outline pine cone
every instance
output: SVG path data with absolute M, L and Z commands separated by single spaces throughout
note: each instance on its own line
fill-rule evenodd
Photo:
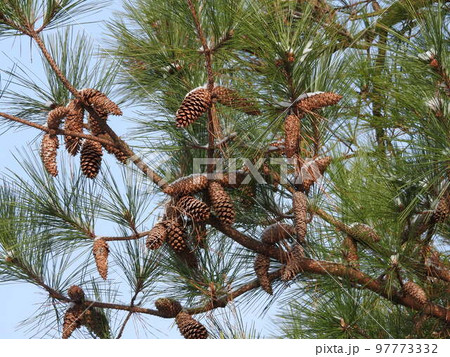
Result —
M 450 194 L 448 194 L 441 197 L 441 198 L 434 212 L 433 211 L 432 219 L 434 222 L 438 222 L 438 223 L 446 221 L 450 214 Z
M 81 167 L 83 174 L 89 178 L 94 178 L 98 175 L 101 165 L 103 152 L 102 154 L 102 147 L 100 143 L 95 141 L 89 140 L 85 140 L 82 147 L 80 160 L 81 162 Z
M 75 99 L 69 103 L 67 107 L 68 111 L 65 123 L 64 130 L 70 131 L 81 134 L 83 131 L 83 126 L 84 110 L 79 100 Z M 69 154 L 75 156 L 78 152 L 80 148 L 81 138 L 67 135 L 65 137 L 65 145 L 67 150 Z
M 278 222 L 273 224 L 266 227 L 262 233 L 261 238 L 262 242 L 269 244 L 274 244 L 280 241 L 287 239 L 296 235 L 295 228 L 291 225 L 283 223 Z
M 94 239 L 93 248 L 93 253 L 98 271 L 101 277 L 105 280 L 107 279 L 108 266 L 108 262 L 109 248 L 107 241 L 100 238 Z
M 283 267 L 281 275 L 281 281 L 288 281 L 294 279 L 296 275 L 302 271 L 301 266 L 301 261 L 305 256 L 303 247 L 299 244 L 295 244 L 292 248 L 288 256 L 288 260 L 286 266 Z
M 410 296 L 414 298 L 415 300 L 421 304 L 426 304 L 428 299 L 427 300 L 427 296 L 425 292 L 420 286 L 415 283 L 411 281 L 407 282 L 403 285 L 403 290 L 405 294 Z
M 321 174 L 323 175 L 327 168 L 331 162 L 332 158 L 327 156 L 321 158 L 315 159 L 315 163 L 316 163 Z
M 128 158 L 129 160 L 129 156 L 119 149 L 114 146 L 110 145 L 101 144 L 104 149 L 110 154 L 115 156 L 118 161 L 126 165 Z M 97 136 L 101 138 L 108 140 L 112 142 L 113 141 L 110 135 L 106 133 L 104 133 Z
M 104 112 L 97 112 L 98 115 L 98 119 L 93 117 L 89 113 L 88 120 L 89 128 L 92 134 L 92 135 L 97 136 L 104 134 L 105 134 L 106 130 L 105 129 L 108 116 L 109 115 Z
M 81 325 L 85 326 L 90 332 L 94 334 L 98 337 L 102 339 L 106 339 L 110 338 L 110 329 L 108 320 L 106 316 L 102 310 L 95 308 L 91 307 L 86 309 L 83 314 L 81 318 Z
M 181 304 L 177 301 L 169 298 L 160 298 L 155 301 L 155 305 L 157 309 L 162 315 L 163 317 L 168 318 L 174 318 L 181 312 L 182 308 Z
M 219 183 L 215 182 L 210 182 L 208 188 L 209 197 L 211 201 L 213 209 L 218 218 L 222 223 L 231 225 L 234 221 L 235 217 L 235 214 L 232 202 L 230 197 Z
M 56 135 L 45 134 L 42 140 L 41 147 L 41 156 L 44 166 L 46 170 L 50 175 L 55 177 L 58 175 L 57 162 L 56 163 L 57 150 L 59 146 L 59 141 Z
M 183 196 L 188 195 L 202 191 L 207 188 L 208 184 L 208 178 L 204 175 L 198 174 L 194 174 L 189 176 L 183 177 L 173 182 L 168 186 L 164 189 L 164 193 L 173 196 Z
M 254 264 L 254 268 L 256 275 L 263 290 L 267 292 L 267 293 L 271 295 L 274 293 L 273 292 L 270 280 L 268 274 L 270 266 L 270 258 L 265 256 L 261 254 L 257 254 L 255 260 Z
M 300 100 L 297 104 L 298 108 L 302 110 L 311 111 L 323 108 L 324 107 L 334 105 L 338 103 L 343 97 L 339 95 L 331 92 L 321 92 L 313 94 L 312 95 Z
M 50 129 L 55 129 L 53 130 L 59 129 L 62 119 L 66 117 L 69 111 L 70 110 L 66 107 L 57 107 L 49 112 L 47 118 L 47 127 Z
M 357 246 L 357 242 L 350 236 L 346 236 L 342 244 L 342 248 L 343 258 L 347 261 L 350 266 L 354 267 L 358 267 L 359 266 L 358 259 L 359 261 Z
M 84 301 L 85 296 L 84 292 L 81 287 L 80 287 L 76 285 L 72 285 L 68 290 L 68 295 L 70 298 L 72 300 L 76 302 L 80 302 Z
M 191 196 L 183 196 L 176 204 L 177 208 L 185 215 L 191 218 L 196 222 L 200 222 L 204 221 L 208 219 L 210 215 L 210 211 L 209 206 L 205 203 L 196 199 Z
M 293 207 L 295 227 L 297 234 L 297 241 L 304 244 L 307 231 L 307 206 L 308 204 L 306 195 L 302 192 L 295 192 L 293 195 Z
M 197 120 L 202 114 L 206 112 L 211 105 L 211 97 L 210 92 L 203 88 L 199 88 L 192 91 L 187 94 L 179 108 L 176 114 L 177 127 L 186 127 Z
M 256 104 L 249 100 L 240 96 L 235 90 L 230 89 L 220 86 L 218 86 L 213 89 L 213 96 L 215 96 L 220 104 L 234 108 L 244 112 L 249 115 L 259 115 L 261 114 L 260 110 L 256 106 Z
M 74 331 L 81 326 L 81 318 L 84 311 L 83 305 L 79 304 L 75 304 L 75 305 L 69 308 L 66 312 L 64 316 L 63 327 L 62 338 L 67 339 L 71 336 Z
M 85 89 L 82 89 L 79 93 L 85 102 L 96 110 L 96 111 L 119 116 L 123 114 L 117 104 L 112 101 L 103 93 L 94 89 L 89 88 Z
M 160 248 L 166 239 L 167 237 L 167 232 L 165 226 L 161 223 L 157 223 L 151 230 L 147 237 L 146 243 L 146 247 L 150 250 L 155 250 Z
M 300 137 L 301 123 L 300 118 L 295 115 L 288 115 L 285 120 L 284 126 L 285 138 L 285 151 L 286 157 L 290 158 L 295 154 L 296 154 L 299 148 Z
M 182 252 L 188 248 L 186 242 L 187 238 L 185 232 L 183 228 L 177 221 L 173 220 L 167 220 L 163 223 L 166 229 L 167 233 L 166 241 L 171 247 L 175 252 Z
M 177 325 L 182 335 L 187 339 L 205 339 L 208 337 L 208 333 L 205 327 L 186 312 L 180 312 L 175 319 Z
M 377 234 L 373 228 L 365 224 L 359 223 L 355 223 L 351 225 L 351 235 L 355 238 L 363 241 L 367 241 L 368 240 L 376 243 L 380 241 L 381 239 L 378 234 Z

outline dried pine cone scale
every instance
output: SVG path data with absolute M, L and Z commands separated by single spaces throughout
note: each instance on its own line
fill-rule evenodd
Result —
M 329 92 L 316 92 L 314 93 L 309 93 L 305 95 L 300 97 L 300 99 L 297 103 L 297 107 L 302 110 L 311 111 L 323 108 L 324 107 L 334 105 L 338 103 L 342 98 L 342 96 L 335 93 Z
M 102 159 L 102 146 L 99 142 L 91 140 L 85 140 L 82 147 L 81 152 L 80 163 L 83 174 L 89 178 L 95 178 L 98 174 L 100 170 Z
M 151 250 L 155 250 L 160 248 L 166 239 L 167 237 L 167 231 L 163 223 L 157 223 L 151 230 L 147 237 L 146 242 L 146 247 Z
M 191 218 L 196 222 L 200 222 L 204 221 L 208 219 L 210 215 L 210 210 L 208 205 L 202 201 L 198 200 L 191 196 L 183 196 L 177 202 L 176 206 L 182 213 Z
M 187 339 L 205 339 L 208 337 L 208 333 L 205 327 L 201 323 L 196 320 L 190 315 L 187 313 L 182 311 L 176 316 L 175 320 L 181 334 Z
M 108 271 L 108 263 L 109 247 L 107 241 L 101 238 L 95 238 L 93 245 L 93 253 L 98 271 L 101 277 L 106 280 Z
M 88 89 L 83 89 L 79 91 L 80 95 L 86 103 L 93 107 L 97 112 L 101 112 L 106 114 L 110 114 L 119 116 L 123 114 L 117 104 L 112 101 L 103 93 L 95 89 L 87 88 Z
M 221 86 L 216 86 L 213 90 L 213 97 L 215 97 L 220 104 L 234 108 L 244 112 L 249 115 L 260 115 L 261 113 L 260 111 L 253 102 L 239 95 L 237 91 Z
M 265 228 L 261 235 L 261 239 L 263 243 L 270 244 L 274 244 L 280 241 L 287 239 L 291 237 L 295 237 L 296 234 L 295 229 L 292 225 L 277 222 Z
M 298 116 L 292 114 L 286 117 L 284 124 L 285 140 L 285 151 L 286 157 L 290 158 L 297 153 L 299 147 L 301 122 Z
M 42 140 L 41 147 L 41 157 L 45 168 L 48 173 L 52 176 L 56 177 L 58 174 L 57 163 L 56 159 L 57 155 L 57 150 L 59 146 L 59 141 L 56 135 L 45 134 Z
M 273 292 L 271 284 L 268 273 L 269 272 L 270 264 L 270 258 L 265 256 L 261 254 L 257 254 L 255 260 L 254 265 L 254 269 L 260 285 L 264 291 L 265 291 L 272 296 Z
M 173 182 L 164 189 L 164 193 L 173 196 L 181 196 L 188 195 L 202 191 L 206 189 L 208 185 L 208 180 L 205 175 L 197 174 L 192 175 L 180 178 Z
M 295 227 L 297 234 L 297 239 L 299 243 L 304 243 L 307 231 L 307 206 L 308 204 L 306 195 L 302 192 L 295 192 L 293 195 L 293 209 L 294 215 Z
M 83 126 L 84 110 L 81 103 L 78 99 L 74 99 L 69 103 L 67 107 L 68 111 L 65 121 L 64 130 L 70 131 L 81 134 L 83 131 Z M 75 156 L 78 152 L 80 148 L 81 142 L 81 138 L 68 135 L 65 135 L 65 145 L 67 150 L 69 154 Z
M 211 201 L 213 209 L 218 218 L 222 223 L 227 224 L 233 224 L 235 217 L 235 213 L 233 205 L 230 197 L 223 188 L 218 182 L 210 182 L 208 188 L 209 197 Z
M 204 114 L 211 105 L 211 95 L 208 90 L 202 88 L 198 88 L 188 93 L 182 102 L 176 114 L 177 127 L 186 127 L 194 122 L 203 114 Z

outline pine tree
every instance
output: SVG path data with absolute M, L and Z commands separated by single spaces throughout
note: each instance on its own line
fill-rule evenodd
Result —
M 0 189 L 0 282 L 25 282 L 41 288 L 48 298 L 27 322 L 40 337 L 73 337 L 118 338 L 131 329 L 130 319 L 148 336 L 167 336 L 167 330 L 184 338 L 262 337 L 307 338 L 450 338 L 448 301 L 450 216 L 449 194 L 450 82 L 448 6 L 443 0 L 339 3 L 334 1 L 230 0 L 134 0 L 109 21 L 107 57 L 99 55 L 89 38 L 68 27 L 78 17 L 102 6 L 102 2 L 26 0 L 0 2 L 0 39 L 10 35 L 26 37 L 42 55 L 44 78 L 1 62 L 0 69 L 10 77 L 0 91 L 0 134 L 21 125 L 42 132 L 40 147 L 17 157 L 23 171 L 3 174 Z M 228 331 L 231 326 L 249 326 L 274 304 L 278 313 L 270 332 Z M 130 131 L 119 134 L 116 126 L 122 114 L 135 120 Z M 230 312 L 243 324 L 231 324 Z M 154 321 L 167 322 L 162 329 Z

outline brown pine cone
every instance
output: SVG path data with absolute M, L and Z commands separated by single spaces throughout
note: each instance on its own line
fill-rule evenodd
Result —
M 283 223 L 278 222 L 273 224 L 266 227 L 262 233 L 261 238 L 262 242 L 269 244 L 274 244 L 286 239 L 296 236 L 295 228 L 291 225 Z
M 95 178 L 98 174 L 100 170 L 102 159 L 102 146 L 99 142 L 90 140 L 85 140 L 82 147 L 81 152 L 80 162 L 82 171 L 84 175 L 91 179 Z
M 308 204 L 306 195 L 302 192 L 295 192 L 293 195 L 293 207 L 295 227 L 297 234 L 297 241 L 304 244 L 307 231 L 307 210 Z
M 59 141 L 57 135 L 44 134 L 41 145 L 41 156 L 44 166 L 46 170 L 51 176 L 56 177 L 58 174 L 57 163 L 56 158 L 57 154 L 57 150 L 59 146 Z
M 129 159 L 129 155 L 128 155 L 121 150 L 111 145 L 106 145 L 102 143 L 102 147 L 110 154 L 115 156 L 118 161 L 124 164 L 126 164 L 128 159 Z M 104 133 L 97 136 L 100 138 L 102 138 L 112 142 L 113 141 L 110 135 L 106 133 Z
M 107 241 L 101 238 L 95 238 L 93 245 L 93 253 L 98 271 L 101 277 L 105 280 L 107 279 L 108 267 L 108 263 L 109 247 Z
M 205 339 L 208 337 L 208 333 L 205 327 L 186 312 L 180 312 L 175 319 L 177 325 L 181 333 L 185 339 Z
M 210 215 L 210 209 L 208 205 L 202 201 L 198 200 L 191 196 L 182 196 L 178 201 L 175 206 L 185 215 L 189 217 L 196 222 L 200 222 L 204 221 L 208 219 Z
M 83 133 L 83 126 L 84 110 L 81 103 L 78 99 L 74 99 L 67 105 L 68 112 L 66 117 L 64 129 L 70 131 L 77 133 Z M 65 137 L 65 145 L 67 150 L 70 155 L 75 156 L 78 152 L 80 148 L 81 144 L 81 138 L 67 135 Z
M 175 220 L 167 220 L 163 222 L 166 229 L 167 233 L 166 241 L 175 252 L 182 252 L 188 248 L 186 243 L 187 239 L 186 234 L 183 227 Z
M 117 104 L 112 101 L 103 93 L 95 89 L 88 88 L 86 89 L 82 89 L 79 93 L 85 102 L 96 110 L 96 112 L 101 112 L 105 113 L 119 116 L 123 114 Z
M 84 301 L 85 297 L 84 290 L 83 292 L 82 288 L 76 285 L 72 285 L 68 290 L 68 295 L 70 298 L 72 300 L 76 302 L 80 302 Z
M 407 282 L 403 285 L 403 292 L 407 295 L 411 296 L 413 298 L 418 302 L 421 304 L 426 304 L 428 299 L 426 294 L 424 290 L 417 284 L 411 281 Z
M 315 159 L 315 163 L 316 163 L 321 174 L 323 175 L 326 170 L 331 162 L 332 158 L 328 156 L 324 157 Z
M 295 244 L 289 253 L 288 258 L 287 265 L 282 268 L 281 279 L 283 281 L 288 281 L 294 279 L 296 275 L 302 271 L 301 266 L 301 261 L 305 256 L 303 247 L 299 244 Z
M 83 314 L 84 310 L 83 305 L 79 304 L 74 304 L 74 306 L 70 307 L 66 312 L 64 316 L 62 336 L 63 339 L 68 339 L 72 334 L 75 330 L 81 326 L 81 318 Z
M 359 223 L 355 223 L 351 225 L 351 236 L 355 238 L 360 240 L 365 241 L 379 242 L 381 239 L 380 237 L 373 228 L 365 224 Z
M 269 294 L 272 296 L 273 292 L 270 280 L 268 275 L 270 266 L 270 258 L 265 256 L 261 254 L 257 254 L 255 260 L 254 264 L 254 268 L 255 272 L 260 284 L 261 288 Z
M 358 254 L 357 243 L 352 237 L 347 235 L 342 244 L 342 250 L 343 258 L 347 261 L 350 266 L 354 267 L 358 267 L 359 265 L 358 261 L 359 259 Z
M 188 93 L 184 99 L 176 113 L 176 117 L 177 127 L 186 127 L 193 123 L 203 114 L 210 108 L 211 104 L 211 95 L 208 90 L 202 88 L 198 88 Z
M 209 197 L 212 203 L 212 207 L 217 217 L 222 223 L 231 225 L 234 221 L 235 217 L 235 213 L 232 202 L 230 197 L 220 184 L 217 182 L 210 182 L 208 188 Z
M 213 89 L 213 96 L 215 96 L 220 104 L 234 108 L 244 112 L 249 115 L 260 115 L 261 113 L 259 109 L 257 108 L 256 104 L 246 98 L 241 97 L 236 91 L 222 86 L 218 86 Z
M 160 248 L 166 239 L 167 237 L 167 232 L 165 227 L 163 223 L 157 223 L 151 230 L 147 237 L 146 242 L 146 247 L 150 250 L 155 250 Z
M 311 111 L 323 108 L 324 107 L 334 105 L 338 103 L 343 97 L 339 95 L 331 92 L 317 92 L 319 93 L 314 93 L 307 97 L 300 100 L 297 104 L 298 108 L 302 110 Z
M 110 332 L 109 323 L 107 318 L 102 310 L 95 308 L 91 307 L 86 309 L 81 317 L 81 325 L 85 326 L 90 332 L 94 334 L 98 337 L 102 339 L 106 339 L 110 338 Z
M 173 182 L 164 189 L 164 193 L 173 196 L 183 196 L 188 195 L 202 191 L 206 189 L 208 185 L 208 180 L 205 175 L 197 174 L 192 175 L 180 178 Z
M 438 223 L 446 221 L 450 215 L 450 194 L 447 194 L 442 197 L 441 198 L 436 208 L 433 213 L 432 218 L 433 221 Z
M 49 112 L 47 118 L 47 127 L 50 129 L 55 129 L 53 130 L 59 129 L 62 119 L 66 117 L 69 111 L 70 110 L 66 107 L 60 106 L 62 107 L 57 107 Z
M 290 158 L 291 157 L 296 154 L 299 148 L 300 137 L 301 123 L 300 118 L 297 116 L 292 114 L 287 116 L 284 123 L 285 141 L 285 151 L 286 157 Z
M 169 298 L 160 298 L 155 301 L 155 305 L 157 309 L 162 315 L 163 317 L 168 318 L 174 318 L 181 312 L 182 308 L 181 304 L 177 301 Z
M 109 115 L 104 112 L 97 112 L 98 116 L 98 118 L 94 118 L 93 116 L 89 114 L 88 119 L 89 128 L 92 134 L 92 135 L 97 136 L 104 134 L 105 134 L 106 131 L 105 126 L 106 128 L 106 123 L 108 116 Z

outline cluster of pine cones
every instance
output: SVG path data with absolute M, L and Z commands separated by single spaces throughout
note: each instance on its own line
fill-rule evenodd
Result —
M 59 142 L 56 132 L 60 127 L 64 119 L 64 130 L 79 134 L 83 134 L 85 111 L 83 105 L 91 107 L 96 113 L 98 118 L 88 115 L 88 127 L 92 135 L 101 138 L 111 141 L 110 135 L 106 133 L 105 127 L 108 115 L 122 115 L 121 109 L 104 94 L 97 90 L 91 88 L 79 90 L 80 98 L 71 100 L 67 106 L 60 106 L 55 108 L 50 111 L 47 117 L 47 127 L 51 130 L 42 138 L 41 151 L 41 155 L 46 171 L 53 176 L 58 176 L 57 159 L 57 150 L 59 146 Z M 125 153 L 111 145 L 103 145 L 96 141 L 81 138 L 75 136 L 65 135 L 65 146 L 68 153 L 73 156 L 77 155 L 80 151 L 80 161 L 83 174 L 89 178 L 95 178 L 99 172 L 102 160 L 102 154 L 103 147 L 108 152 L 116 157 L 120 162 L 125 163 L 128 157 Z

